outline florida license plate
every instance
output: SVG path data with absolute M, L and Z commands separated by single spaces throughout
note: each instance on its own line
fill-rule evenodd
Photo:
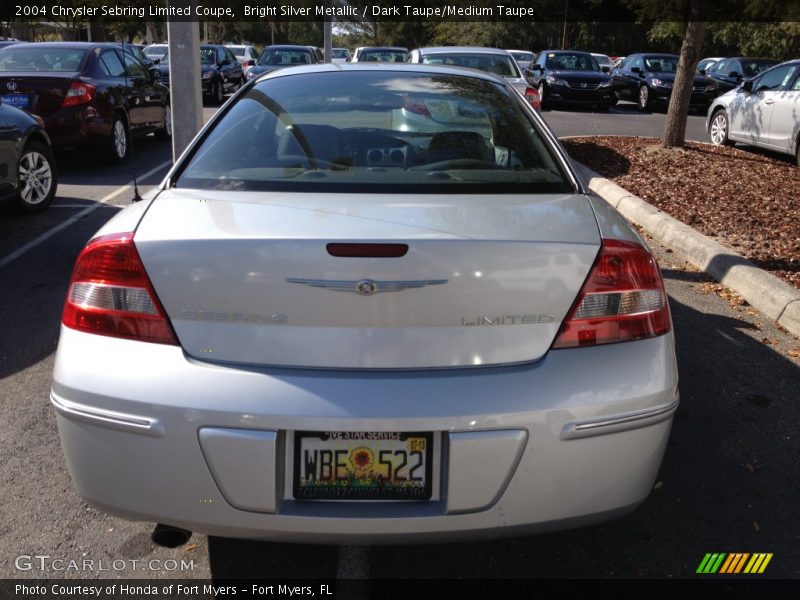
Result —
M 302 500 L 427 500 L 431 499 L 433 439 L 432 433 L 384 432 L 307 432 L 299 431 L 295 433 L 293 490 L 295 499 Z
M 2 94 L 0 99 L 4 105 L 10 106 L 21 109 L 28 109 L 30 105 L 30 100 L 28 94 Z

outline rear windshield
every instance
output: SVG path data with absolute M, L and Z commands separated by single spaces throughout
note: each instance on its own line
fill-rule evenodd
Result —
M 371 49 L 364 49 L 359 56 L 359 61 L 366 62 L 405 62 L 408 55 L 408 52 L 401 50 Z
M 168 52 L 169 47 L 166 45 L 153 45 L 145 48 L 143 52 L 150 57 L 160 57 L 165 56 Z
M 235 101 L 205 137 L 177 178 L 176 187 L 223 190 L 277 190 L 334 192 L 429 193 L 549 193 L 573 191 L 558 162 L 554 151 L 521 101 L 501 84 L 467 76 L 387 71 L 354 71 L 331 73 L 307 73 L 264 80 Z
M 0 55 L 0 72 L 7 71 L 51 72 L 64 71 L 79 71 L 87 51 L 81 49 L 67 48 L 32 48 L 24 44 L 5 47 Z
M 520 77 L 519 72 L 511 56 L 488 54 L 477 54 L 460 53 L 450 54 L 437 53 L 423 56 L 422 61 L 425 64 L 439 64 L 464 67 L 476 69 L 505 77 Z
M 271 65 L 286 65 L 311 64 L 310 51 L 299 49 L 266 49 L 259 57 L 257 64 L 262 66 Z

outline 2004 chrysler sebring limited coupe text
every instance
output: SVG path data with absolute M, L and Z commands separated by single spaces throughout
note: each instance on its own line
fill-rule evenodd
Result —
M 112 514 L 216 535 L 327 543 L 374 543 L 504 535 L 572 526 L 620 516 L 646 499 L 660 465 L 678 398 L 676 365 L 670 315 L 661 274 L 650 252 L 616 212 L 586 190 L 553 135 L 518 91 L 496 76 L 464 68 L 399 65 L 320 65 L 279 70 L 249 83 L 220 110 L 168 175 L 154 199 L 134 204 L 110 220 L 80 252 L 69 287 L 51 391 L 68 465 L 79 494 Z

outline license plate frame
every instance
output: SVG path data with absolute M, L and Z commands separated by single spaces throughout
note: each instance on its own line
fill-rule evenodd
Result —
M 433 432 L 386 432 L 322 431 L 295 431 L 293 437 L 291 467 L 291 489 L 295 500 L 364 502 L 379 501 L 431 501 L 435 493 L 435 459 L 437 446 Z M 311 463 L 319 480 L 303 480 L 303 475 L 309 473 L 307 450 L 320 452 Z M 386 474 L 390 468 L 397 468 L 396 479 L 389 474 L 392 481 L 388 486 Z M 322 451 L 328 452 L 326 462 L 321 455 Z M 422 477 L 422 482 L 409 480 Z M 316 460 L 320 463 L 318 470 Z
M 23 110 L 30 110 L 30 95 L 26 93 L 10 93 L 0 95 L 0 99 L 3 105 L 10 106 Z

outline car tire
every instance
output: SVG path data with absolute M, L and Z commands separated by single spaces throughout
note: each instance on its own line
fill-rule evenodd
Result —
M 545 87 L 543 83 L 539 83 L 537 90 L 538 93 L 540 98 L 540 105 L 543 110 L 545 107 L 545 95 L 546 91 Z
M 131 151 L 131 137 L 127 122 L 121 115 L 116 114 L 112 121 L 108 158 L 112 164 L 122 164 L 128 159 Z
M 212 90 L 211 97 L 212 95 L 212 102 L 217 106 L 221 105 L 224 101 L 224 92 L 223 85 L 221 80 L 217 80 L 214 84 Z
M 612 92 L 609 100 L 607 104 L 608 104 L 609 107 L 614 106 L 616 106 L 619 100 L 619 99 L 616 92 Z
M 610 104 L 608 101 L 604 101 L 599 103 L 596 105 L 596 110 L 599 112 L 606 112 L 609 110 Z
M 172 137 L 172 125 L 171 106 L 168 100 L 164 107 L 164 127 L 156 131 L 155 136 L 159 139 L 166 140 L 170 140 Z
M 799 168 L 800 166 L 800 139 L 799 139 L 796 145 L 796 162 Z
M 731 143 L 729 139 L 729 118 L 725 110 L 719 110 L 713 114 L 709 124 L 709 136 L 712 144 L 720 146 L 730 145 Z
M 31 140 L 25 146 L 18 162 L 19 180 L 19 188 L 15 201 L 15 208 L 20 212 L 28 214 L 39 212 L 47 208 L 52 202 L 56 193 L 58 176 L 54 156 L 50 147 L 38 141 Z
M 650 91 L 648 85 L 642 85 L 639 89 L 637 100 L 637 104 L 640 111 L 647 112 L 650 108 L 651 103 L 650 100 Z

